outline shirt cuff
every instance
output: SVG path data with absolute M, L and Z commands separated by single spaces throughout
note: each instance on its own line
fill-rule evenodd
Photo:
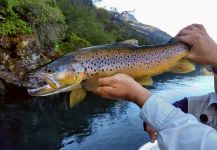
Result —
M 145 103 L 143 106 L 141 111 L 140 114 L 141 119 L 150 125 L 155 131 L 159 132 L 163 128 L 164 124 L 166 118 L 175 107 L 170 103 L 167 101 L 162 97 L 157 95 L 158 94 L 154 94 L 149 97 L 149 98 Z

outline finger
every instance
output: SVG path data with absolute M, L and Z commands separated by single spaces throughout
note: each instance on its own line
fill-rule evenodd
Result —
M 178 34 L 174 37 L 178 37 L 184 34 L 182 33 L 186 30 L 193 30 L 194 27 L 192 25 L 188 25 L 190 26 L 187 26 L 178 32 Z
M 192 30 L 187 29 L 184 29 L 180 30 L 180 31 L 175 37 L 179 38 L 181 36 L 192 34 Z
M 183 35 L 190 34 L 191 32 L 191 34 L 196 32 L 199 33 L 204 33 L 204 30 L 206 33 L 205 27 L 204 29 L 203 25 L 199 24 L 194 24 L 190 25 L 186 27 L 181 30 L 180 31 L 175 37 L 178 37 Z
M 117 99 L 115 98 L 117 97 L 113 96 L 114 88 L 109 86 L 101 86 L 97 88 L 95 92 L 96 94 L 101 96 L 105 98 L 112 99 Z
M 205 31 L 206 31 L 206 30 L 202 24 L 195 24 L 197 23 L 191 25 L 198 29 Z
M 181 30 L 178 34 L 178 37 L 186 35 L 194 35 L 198 34 L 198 31 L 186 29 Z
M 201 24 L 197 24 L 195 23 L 189 26 L 185 28 L 187 29 L 190 30 L 192 30 L 196 31 L 203 30 L 203 26 Z
M 196 60 L 195 59 L 195 54 L 191 52 L 190 53 L 187 57 L 187 59 L 191 60 L 192 61 Z
M 101 94 L 97 93 L 95 94 L 98 95 L 106 99 L 110 99 L 113 100 L 117 98 L 115 97 L 114 97 L 110 95 L 109 95 L 106 93 L 99 93 Z
M 98 88 L 97 86 L 96 92 L 100 94 L 101 93 L 106 93 L 110 94 L 114 92 L 114 87 L 108 86 L 99 86 Z
M 197 32 L 202 30 L 205 31 L 205 29 L 202 24 L 198 24 L 194 23 L 195 24 L 192 24 L 184 28 L 184 30 L 192 30 L 197 31 Z
M 104 86 L 112 85 L 114 82 L 114 78 L 112 77 L 106 77 L 104 78 L 100 78 L 98 79 L 99 85 Z
M 150 135 L 151 141 L 151 143 L 154 143 L 157 138 L 157 133 L 156 132 L 152 132 Z
M 187 44 L 192 45 L 194 44 L 194 38 L 193 40 L 192 35 L 183 35 L 177 38 L 179 39 L 179 40 Z

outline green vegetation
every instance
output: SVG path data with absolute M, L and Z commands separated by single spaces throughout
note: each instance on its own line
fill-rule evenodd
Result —
M 121 41 L 128 38 L 132 38 L 135 36 L 129 36 L 123 28 L 118 24 L 113 21 L 113 15 L 109 12 L 103 9 L 98 9 L 93 6 L 87 5 L 78 4 L 76 5 L 71 2 L 74 0 L 1 0 L 0 5 L 0 13 L 5 19 L 0 21 L 0 35 L 4 35 L 7 34 L 11 35 L 20 34 L 30 34 L 36 32 L 39 38 L 41 47 L 44 52 L 53 52 L 55 51 L 64 53 L 72 51 L 80 48 L 89 46 L 93 45 L 104 44 L 112 43 L 116 41 Z M 95 0 L 96 2 L 101 0 Z
M 78 37 L 76 34 L 72 33 L 71 35 L 66 38 L 64 42 L 62 41 L 59 42 L 56 48 L 57 52 L 58 50 L 62 50 L 64 52 L 71 52 L 73 48 L 73 50 L 75 50 L 80 48 L 85 47 L 91 46 L 91 44 L 85 39 Z
M 33 29 L 24 21 L 20 19 L 19 19 L 17 15 L 13 15 L 6 17 L 8 19 L 3 20 L 0 24 L 0 35 L 10 34 L 11 35 L 20 33 L 18 34 L 29 34 L 33 32 Z
M 1 21 L 0 24 L 0 35 L 11 34 L 9 35 L 18 34 L 29 34 L 33 32 L 33 30 L 28 24 L 28 23 L 23 20 L 13 11 L 13 7 L 17 5 L 18 3 L 18 1 L 16 0 L 11 0 L 10 2 L 6 0 L 2 0 L 0 8 L 0 14 L 4 15 L 5 19 L 6 20 Z
M 71 5 L 69 1 L 67 0 L 61 0 L 59 4 L 60 7 L 62 11 L 66 17 L 66 21 L 68 26 L 68 28 L 67 32 L 71 34 L 72 33 L 74 33 L 80 37 L 85 39 L 91 43 L 92 44 L 97 44 L 110 43 L 115 41 L 114 35 L 110 33 L 106 31 L 105 32 L 104 24 L 98 20 L 97 15 L 97 11 L 95 7 L 79 6 Z
M 32 28 L 36 30 L 37 34 L 38 34 L 41 45 L 41 48 L 45 50 L 46 51 L 52 51 L 55 47 L 58 41 L 64 38 L 66 29 L 65 17 L 62 12 L 59 8 L 56 1 L 54 0 L 20 0 L 19 5 L 17 5 L 14 9 L 24 20 L 30 24 Z

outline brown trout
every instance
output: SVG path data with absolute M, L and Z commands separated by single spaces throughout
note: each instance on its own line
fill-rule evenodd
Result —
M 143 85 L 148 85 L 152 84 L 152 77 L 168 71 L 179 73 L 187 73 L 195 70 L 195 66 L 185 59 L 189 54 L 189 47 L 183 43 L 177 42 L 159 45 L 147 46 L 138 46 L 136 40 L 129 40 L 114 44 L 97 46 L 85 48 L 67 54 L 46 65 L 32 73 L 29 78 L 29 85 L 28 94 L 35 96 L 45 96 L 63 92 L 71 91 L 70 98 L 70 106 L 73 106 L 83 100 L 86 95 L 86 91 L 91 91 L 96 88 L 98 82 L 98 78 L 111 76 L 118 73 L 123 73 L 130 76 Z

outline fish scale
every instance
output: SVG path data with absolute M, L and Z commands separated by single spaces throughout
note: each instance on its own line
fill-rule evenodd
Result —
M 187 56 L 189 52 L 187 46 L 183 44 L 175 44 L 171 45 L 164 45 L 164 48 L 160 47 L 149 47 L 145 46 L 141 47 L 131 47 L 100 49 L 78 52 L 80 53 L 76 53 L 77 57 L 75 56 L 76 61 L 81 63 L 87 70 L 86 73 L 88 78 L 97 74 L 98 77 L 109 76 L 119 72 L 128 74 L 134 78 L 144 76 L 151 76 L 159 74 L 163 72 L 171 67 L 170 65 L 165 65 L 165 63 L 175 65 L 174 62 L 179 60 Z M 165 68 L 163 70 L 160 68 Z

